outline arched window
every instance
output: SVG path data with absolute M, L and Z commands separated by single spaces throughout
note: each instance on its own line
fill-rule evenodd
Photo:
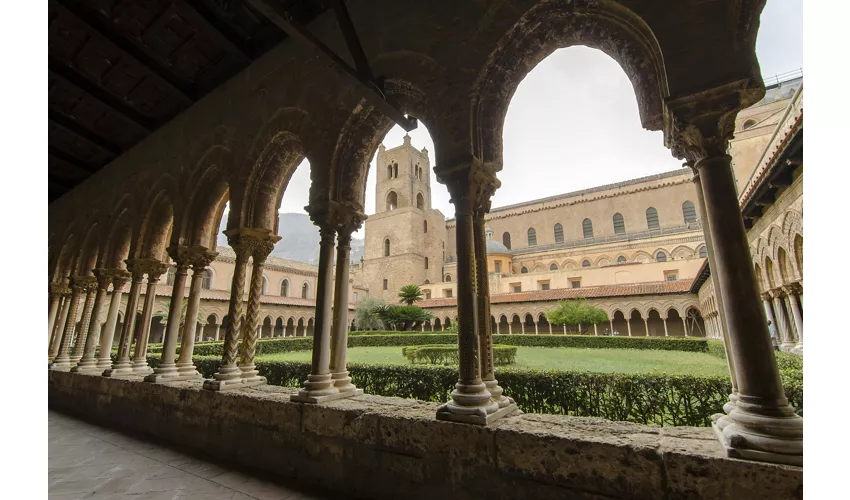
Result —
M 417 195 L 416 201 L 418 210 L 419 209 L 423 209 L 425 208 L 424 199 L 423 195 L 419 192 Z
M 428 257 L 425 257 L 424 264 L 424 266 L 426 270 L 429 269 L 429 261 Z
M 262 284 L 261 295 L 266 295 L 267 293 L 268 284 L 268 280 L 265 275 L 262 278 Z
M 426 279 L 424 282 L 424 284 L 430 284 L 430 280 Z M 430 293 L 430 291 L 425 291 L 428 293 Z
M 288 279 L 284 279 L 281 284 L 280 291 L 280 296 L 284 297 L 288 297 L 289 295 L 289 283 Z
M 450 274 L 446 274 L 445 277 L 444 281 L 447 282 L 451 282 L 452 280 L 452 278 Z
M 309 283 L 305 282 L 302 284 L 301 291 L 301 298 L 304 299 L 308 299 L 310 298 L 309 289 Z
M 537 244 L 536 236 L 536 232 L 534 228 L 529 228 L 528 231 L 528 246 L 536 246 Z
M 649 207 L 646 211 L 646 217 L 648 229 L 652 230 L 653 229 L 659 229 L 660 227 L 657 210 L 653 207 Z
M 581 265 L 583 268 L 590 267 L 591 267 L 591 264 L 589 260 L 587 259 L 586 259 L 582 261 Z
M 706 258 L 707 256 L 707 248 L 706 246 L 702 246 L 699 250 L 699 252 L 698 254 L 700 258 Z
M 617 259 L 617 263 L 619 264 L 626 263 L 627 261 L 627 259 L 623 256 L 619 256 Z
M 667 258 L 666 254 L 662 251 L 658 251 L 656 254 L 655 259 L 656 257 L 656 262 L 666 262 Z
M 211 289 L 212 279 L 212 272 L 208 269 L 203 271 L 202 277 L 201 288 L 207 290 Z
M 387 178 L 390 179 L 392 179 L 393 175 L 393 167 L 391 163 L 389 166 L 388 164 L 388 174 Z
M 520 272 L 521 273 L 523 274 L 528 273 L 528 269 L 524 266 L 522 266 Z
M 742 130 L 746 130 L 756 125 L 756 120 L 750 119 L 749 119 L 744 122 L 742 126 Z
M 173 286 L 175 281 L 176 272 L 176 268 L 174 267 L 169 267 L 167 271 L 166 281 L 166 285 L 169 286 Z
M 697 219 L 696 212 L 694 204 L 690 201 L 685 201 L 682 206 L 683 215 L 684 221 L 686 224 L 691 222 L 695 222 Z
M 563 228 L 561 224 L 557 222 L 554 226 L 554 232 L 555 242 L 557 243 L 561 243 L 564 241 Z
M 427 220 L 424 220 L 423 223 L 423 232 L 426 233 L 428 232 L 428 224 Z
M 558 267 L 556 263 L 552 263 L 549 269 L 553 271 L 556 270 L 558 270 Z
M 615 213 L 613 217 L 613 225 L 615 234 L 625 234 L 626 230 L 625 228 L 624 219 L 621 213 Z
M 394 178 L 398 178 L 398 164 L 393 164 L 393 176 Z
M 511 248 L 511 237 L 509 232 L 504 232 L 503 234 L 502 241 L 503 239 L 503 244 L 506 248 L 510 250 Z
M 386 201 L 386 210 L 395 210 L 398 206 L 398 196 L 394 191 L 390 191 L 387 196 Z
M 592 222 L 589 218 L 585 218 L 582 223 L 583 236 L 585 239 L 593 237 L 593 229 Z
M 384 255 L 385 257 L 390 256 L 390 241 L 388 238 L 384 240 Z

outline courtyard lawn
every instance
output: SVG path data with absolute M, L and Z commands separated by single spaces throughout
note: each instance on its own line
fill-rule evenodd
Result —
M 604 372 L 615 373 L 645 373 L 656 371 L 674 375 L 707 375 L 728 376 L 728 369 L 725 361 L 705 353 L 670 351 L 614 349 L 542 348 L 536 347 L 519 347 L 517 353 L 517 362 L 510 367 L 546 370 Z M 348 349 L 348 361 L 354 363 L 399 364 L 409 364 L 402 354 L 402 347 L 356 347 Z M 312 359 L 310 350 L 261 356 L 258 360 L 301 361 L 308 362 Z

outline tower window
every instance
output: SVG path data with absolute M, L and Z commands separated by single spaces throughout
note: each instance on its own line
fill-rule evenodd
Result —
M 386 257 L 390 256 L 390 252 L 391 246 L 390 241 L 388 238 L 384 240 L 384 256 Z
M 383 290 L 387 290 L 388 288 L 388 279 L 383 279 Z
M 649 207 L 646 211 L 646 217 L 648 229 L 652 230 L 653 229 L 659 229 L 660 227 L 658 215 L 657 210 L 653 207 Z
M 426 270 L 429 269 L 429 261 L 428 257 L 425 257 L 424 262 L 424 267 Z
M 696 222 L 697 218 L 694 204 L 690 201 L 685 201 L 682 206 L 683 216 L 684 221 L 686 224 L 692 222 Z
M 452 280 L 452 278 L 450 274 L 446 274 L 445 277 L 444 281 L 447 282 L 451 282 Z
M 537 244 L 536 236 L 536 232 L 534 228 L 529 228 L 528 231 L 528 246 L 536 246 Z
M 398 178 L 398 164 L 396 163 L 394 164 L 393 165 L 393 176 L 394 178 Z
M 428 232 L 428 224 L 427 220 L 424 220 L 423 223 L 423 232 L 426 233 Z
M 398 197 L 396 191 L 391 191 L 387 194 L 386 203 L 386 210 L 390 211 L 396 209 L 398 206 Z
M 586 239 L 593 238 L 593 229 L 592 222 L 589 218 L 585 218 L 582 223 L 583 237 Z
M 615 213 L 613 217 L 613 225 L 615 234 L 625 234 L 626 230 L 625 229 L 624 219 L 621 213 Z
M 390 179 L 394 178 L 393 177 L 393 167 L 391 163 L 387 168 L 388 168 L 388 174 L 387 178 Z
M 425 208 L 424 198 L 422 194 L 418 193 L 416 198 L 417 208 L 421 210 Z
M 564 241 L 563 228 L 561 224 L 557 222 L 554 226 L 554 234 L 555 242 L 557 243 L 561 243 Z
M 511 237 L 509 232 L 504 232 L 503 235 L 503 244 L 506 248 L 510 250 L 511 248 Z

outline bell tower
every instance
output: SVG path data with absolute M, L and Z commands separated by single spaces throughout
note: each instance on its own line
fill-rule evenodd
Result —
M 388 150 L 381 144 L 378 149 L 376 161 L 377 167 L 376 178 L 376 213 L 381 213 L 401 208 L 412 207 L 428 211 L 431 207 L 430 176 L 430 165 L 427 149 L 418 150 L 412 146 L 410 135 L 405 135 L 402 145 Z

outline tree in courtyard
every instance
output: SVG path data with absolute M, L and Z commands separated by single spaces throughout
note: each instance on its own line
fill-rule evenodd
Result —
M 418 285 L 406 285 L 401 287 L 400 291 L 398 295 L 401 303 L 404 303 L 411 307 L 414 303 L 423 300 L 423 293 L 421 289 Z
M 165 305 L 165 312 L 153 313 L 151 317 L 158 317 L 165 321 L 166 321 L 170 311 L 170 302 Z M 188 301 L 183 301 L 181 308 L 180 323 L 181 325 L 185 324 L 188 304 Z M 206 319 L 199 311 L 197 315 L 196 323 L 199 323 L 201 327 L 205 326 L 207 324 Z
M 590 305 L 583 299 L 559 301 L 558 306 L 547 312 L 546 316 L 550 324 L 576 326 L 581 335 L 582 325 L 593 325 L 608 322 L 607 314 L 600 308 Z
M 366 297 L 358 304 L 355 310 L 355 327 L 359 330 L 380 330 L 385 328 L 384 323 L 377 311 L 386 305 L 382 300 L 371 297 Z
M 433 318 L 433 314 L 415 305 L 391 306 L 386 305 L 376 309 L 376 312 L 387 325 L 392 329 L 398 329 L 402 331 L 408 331 L 412 326 L 420 324 Z

